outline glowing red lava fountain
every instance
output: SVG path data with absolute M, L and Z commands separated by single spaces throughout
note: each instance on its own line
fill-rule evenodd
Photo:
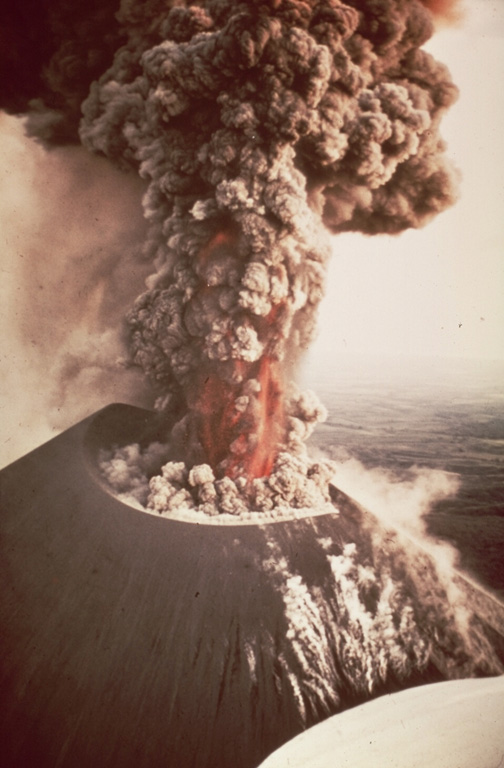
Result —
M 222 366 L 203 364 L 194 377 L 189 398 L 189 407 L 196 416 L 196 432 L 204 453 L 205 461 L 215 470 L 221 462 L 225 461 L 225 474 L 231 478 L 244 477 L 249 480 L 270 475 L 279 447 L 285 436 L 284 384 L 281 364 L 274 356 L 266 351 L 257 361 L 249 362 L 234 357 L 223 371 Z M 236 250 L 238 236 L 231 230 L 220 230 L 199 253 L 199 267 L 206 267 L 212 259 L 217 259 L 224 249 Z M 256 319 L 254 326 L 258 337 L 264 344 L 264 349 L 268 350 L 268 335 L 275 331 L 282 304 L 273 307 L 266 317 Z M 207 294 L 219 289 L 208 284 L 200 290 Z M 254 402 L 250 403 L 250 381 L 255 383 Z

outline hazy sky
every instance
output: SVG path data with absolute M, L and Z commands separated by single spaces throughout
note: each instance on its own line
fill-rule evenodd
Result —
M 438 31 L 427 47 L 437 58 L 447 64 L 460 91 L 459 100 L 444 117 L 441 132 L 447 142 L 450 156 L 462 173 L 459 202 L 422 230 L 408 231 L 397 237 L 377 236 L 368 239 L 359 233 L 335 237 L 325 302 L 322 307 L 319 337 L 310 357 L 327 359 L 327 355 L 357 354 L 426 355 L 504 359 L 504 143 L 502 129 L 504 118 L 504 0 L 467 0 L 465 18 L 459 27 Z

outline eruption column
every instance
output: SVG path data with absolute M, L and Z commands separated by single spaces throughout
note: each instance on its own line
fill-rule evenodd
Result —
M 313 335 L 317 307 L 322 295 L 330 232 L 397 233 L 406 228 L 421 226 L 453 201 L 453 174 L 445 159 L 438 129 L 441 116 L 457 94 L 446 69 L 421 48 L 433 31 L 432 12 L 440 5 L 429 0 L 266 0 L 257 3 L 234 0 L 200 0 L 188 6 L 178 0 L 122 0 L 116 10 L 111 2 L 90 5 L 85 25 L 79 26 L 77 5 L 71 39 L 62 40 L 67 10 L 51 6 L 48 25 L 54 29 L 43 48 L 44 73 L 37 83 L 41 100 L 29 120 L 30 130 L 45 138 L 69 137 L 83 93 L 87 91 L 79 133 L 84 145 L 126 169 L 134 169 L 148 184 L 143 206 L 150 229 L 144 255 L 151 258 L 156 269 L 128 317 L 132 359 L 152 380 L 162 408 L 179 415 L 172 443 L 188 466 L 208 462 L 217 476 L 256 478 L 269 474 L 282 451 L 301 452 L 299 420 L 309 423 L 289 389 L 292 369 Z M 89 62 L 83 62 L 84 36 L 97 27 Z
M 398 232 L 409 226 L 419 226 L 452 201 L 451 172 L 444 160 L 437 129 L 440 115 L 456 95 L 446 70 L 420 48 L 432 31 L 431 13 L 417 0 L 292 2 L 275 0 L 258 4 L 211 0 L 186 7 L 176 4 L 157 14 L 154 3 L 143 10 L 149 23 L 137 28 L 135 2 L 123 3 L 119 18 L 129 42 L 117 51 L 112 67 L 93 86 L 84 107 L 81 137 L 85 144 L 125 166 L 134 166 L 149 183 L 144 205 L 151 228 L 149 243 L 158 269 L 129 316 L 133 360 L 144 368 L 163 397 L 186 411 L 175 433 L 183 435 L 185 462 L 208 462 L 219 475 L 258 477 L 269 474 L 279 452 L 289 445 L 289 401 L 283 381 L 312 336 L 317 305 L 321 297 L 329 245 L 327 231 Z
M 275 456 L 275 446 L 279 444 L 283 436 L 283 395 L 282 372 L 277 360 L 265 353 L 254 363 L 239 358 L 232 361 L 227 379 L 219 375 L 219 367 L 209 361 L 205 364 L 205 356 L 201 353 L 201 368 L 196 374 L 194 382 L 187 387 L 189 406 L 196 419 L 198 441 L 202 447 L 204 456 L 211 466 L 215 467 L 228 458 L 225 473 L 232 477 L 245 476 L 250 479 L 270 474 Z M 201 288 L 200 294 L 210 300 L 216 289 L 211 264 L 214 269 L 219 259 L 219 250 L 228 247 L 232 249 L 236 240 L 231 233 L 224 230 L 216 235 L 198 256 L 198 266 L 207 274 L 207 285 Z M 268 333 L 275 325 L 281 304 L 271 309 L 267 316 L 256 321 L 255 328 L 259 341 L 267 339 Z M 232 338 L 229 330 L 224 336 L 225 342 L 230 343 Z M 250 408 L 251 395 L 255 397 Z M 251 432 L 253 439 L 246 437 Z M 229 459 L 230 446 L 232 453 Z

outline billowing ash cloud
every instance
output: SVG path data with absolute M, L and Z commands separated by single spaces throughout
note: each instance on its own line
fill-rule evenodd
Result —
M 330 232 L 394 233 L 424 224 L 453 201 L 453 174 L 446 162 L 438 129 L 440 117 L 457 95 L 446 68 L 420 48 L 433 31 L 432 14 L 420 0 L 267 0 L 253 4 L 231 0 L 207 0 L 194 3 L 124 0 L 113 18 L 110 5 L 91 4 L 88 24 L 110 30 L 83 61 L 84 26 L 77 25 L 71 42 L 60 41 L 45 63 L 42 79 L 49 111 L 35 103 L 30 128 L 44 137 L 72 134 L 77 96 L 99 67 L 108 62 L 83 103 L 80 137 L 85 146 L 126 169 L 135 169 L 148 184 L 143 209 L 150 228 L 146 248 L 156 268 L 128 317 L 133 362 L 142 367 L 158 391 L 160 408 L 183 414 L 172 433 L 173 455 L 190 466 L 207 464 L 218 477 L 255 479 L 269 475 L 283 451 L 303 454 L 303 441 L 322 412 L 317 403 L 289 388 L 289 371 L 313 336 L 317 306 L 322 296 Z

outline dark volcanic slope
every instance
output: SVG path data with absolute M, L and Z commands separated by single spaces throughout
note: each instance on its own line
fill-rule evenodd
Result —
M 269 753 L 305 728 L 342 709 L 377 694 L 417 683 L 471 674 L 496 673 L 502 669 L 476 619 L 469 639 L 462 639 L 455 615 L 446 606 L 446 593 L 427 559 L 406 557 L 395 537 L 372 528 L 360 508 L 335 491 L 340 512 L 261 525 L 198 525 L 152 516 L 130 508 L 108 495 L 97 480 L 93 464 L 96 448 L 141 432 L 152 416 L 127 406 L 110 406 L 2 471 L 1 554 L 1 713 L 2 766 L 137 768 L 157 766 L 184 768 L 254 768 Z

